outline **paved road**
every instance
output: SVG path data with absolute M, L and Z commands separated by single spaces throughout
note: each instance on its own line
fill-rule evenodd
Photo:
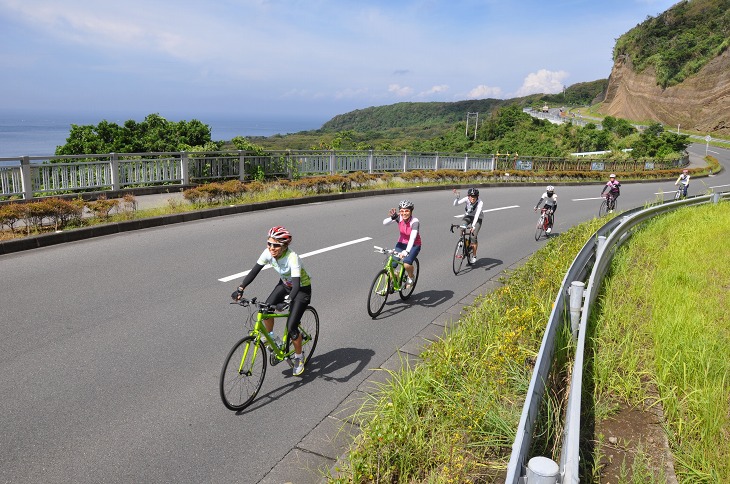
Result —
M 372 245 L 392 246 L 397 231 L 380 223 L 401 196 L 382 196 L 270 210 L 97 238 L 0 257 L 2 331 L 0 342 L 0 482 L 297 482 L 315 482 L 316 474 L 299 469 L 304 464 L 330 463 L 325 448 L 339 426 L 330 415 L 382 373 L 372 369 L 393 363 L 393 353 L 490 278 L 523 259 L 541 245 L 532 239 L 536 216 L 532 209 L 543 188 L 498 187 L 483 190 L 487 211 L 478 265 L 457 277 L 449 268 L 455 237 L 447 231 L 456 214 L 450 190 L 408 193 L 423 224 L 422 276 L 411 302 L 391 301 L 377 321 L 367 317 L 364 296 L 383 259 L 372 252 Z M 218 376 L 224 355 L 240 335 L 242 309 L 227 302 L 240 277 L 224 282 L 219 281 L 250 268 L 263 247 L 266 230 L 273 224 L 284 224 L 294 232 L 293 248 L 302 254 L 366 237 L 372 239 L 307 257 L 304 262 L 313 277 L 313 304 L 321 315 L 321 340 L 304 378 L 293 378 L 282 365 L 270 369 L 258 400 L 243 413 L 228 412 L 218 399 Z M 556 216 L 556 234 L 597 214 L 599 185 L 557 188 L 561 206 Z M 619 204 L 624 209 L 674 193 L 672 182 L 625 184 Z M 247 293 L 266 297 L 275 281 L 273 271 L 263 271 Z M 704 185 L 730 187 L 730 175 L 726 173 L 693 182 L 690 194 Z M 727 150 L 716 150 L 725 167 L 730 166 Z

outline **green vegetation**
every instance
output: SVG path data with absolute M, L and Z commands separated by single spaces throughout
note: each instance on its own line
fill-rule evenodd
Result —
M 656 17 L 649 17 L 642 23 L 617 39 L 614 49 L 614 61 L 624 57 L 631 62 L 636 70 L 640 72 L 651 66 L 655 69 L 658 84 L 664 88 L 680 83 L 697 72 L 712 59 L 718 56 L 730 46 L 730 0 L 683 0 Z
M 595 353 L 594 393 L 596 420 L 610 416 L 620 405 L 644 409 L 655 399 L 659 399 L 664 410 L 665 426 L 680 482 L 730 482 L 730 449 L 727 444 L 730 427 L 728 408 L 730 391 L 730 314 L 727 309 L 730 274 L 726 269 L 730 264 L 730 203 L 722 203 L 682 209 L 650 222 L 619 251 L 614 259 L 612 276 L 606 282 L 600 314 L 594 318 L 592 347 Z M 648 482 L 635 479 L 627 482 Z
M 347 464 L 330 479 L 335 482 L 496 482 L 503 478 L 532 370 L 531 363 L 538 352 L 546 322 L 565 272 L 584 243 L 605 221 L 595 219 L 571 229 L 549 242 L 506 278 L 502 287 L 477 299 L 465 312 L 457 328 L 427 348 L 416 366 L 405 365 L 401 371 L 391 373 L 388 381 L 369 397 L 354 418 L 363 429 L 349 454 Z M 561 433 L 555 424 L 542 430 L 541 442 L 554 441 Z M 552 387 L 559 392 L 565 385 L 561 380 Z M 544 445 L 548 452 L 556 446 L 548 443 Z
M 190 151 L 195 147 L 199 150 L 207 150 L 212 151 L 220 149 L 220 144 L 212 143 L 210 127 L 197 120 L 173 122 L 168 121 L 158 114 L 150 114 L 141 122 L 128 120 L 121 126 L 104 120 L 96 125 L 71 125 L 71 129 L 65 145 L 57 147 L 55 155 L 70 155 L 112 153 L 126 153 Z

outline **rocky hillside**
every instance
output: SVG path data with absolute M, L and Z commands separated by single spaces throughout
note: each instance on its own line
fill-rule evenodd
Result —
M 726 20 L 728 0 L 696 0 L 692 2 L 680 2 L 657 18 L 648 20 L 620 38 L 614 52 L 614 63 L 600 113 L 641 122 L 652 121 L 706 133 L 730 136 L 730 52 Z M 708 34 L 707 25 L 718 21 L 718 17 L 724 20 L 721 24 L 712 25 Z M 667 73 L 671 66 L 676 74 L 670 78 Z M 700 65 L 700 69 L 693 71 L 691 67 Z M 718 15 L 717 11 L 724 11 L 724 15 Z M 657 69 L 661 69 L 661 75 L 657 76 Z

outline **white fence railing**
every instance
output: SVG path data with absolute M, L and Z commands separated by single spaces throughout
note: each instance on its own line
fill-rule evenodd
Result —
M 624 171 L 651 170 L 681 166 L 689 163 L 687 158 L 661 163 L 638 161 L 615 162 L 607 160 L 574 159 L 493 154 L 395 152 L 391 151 L 302 151 L 288 150 L 261 154 L 239 151 L 106 154 L 53 156 L 27 156 L 16 158 L 0 158 L 0 200 L 21 197 L 27 200 L 40 196 L 89 191 L 118 191 L 126 188 L 162 185 L 188 186 L 192 184 L 230 179 L 248 180 L 273 177 L 286 178 L 362 171 L 367 173 L 404 172 L 416 170 L 476 170 L 485 171 L 502 170 L 511 172 L 564 170 L 587 171 Z

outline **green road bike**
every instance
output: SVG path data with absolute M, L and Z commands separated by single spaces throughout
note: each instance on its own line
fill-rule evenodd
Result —
M 268 364 L 275 365 L 282 361 L 287 361 L 291 367 L 295 350 L 289 348 L 288 332 L 285 321 L 281 346 L 271 337 L 264 324 L 264 319 L 275 318 L 286 318 L 290 315 L 288 305 L 273 306 L 256 300 L 242 298 L 234 304 L 249 308 L 249 315 L 245 323 L 250 333 L 236 343 L 228 354 L 220 374 L 220 396 L 225 406 L 231 410 L 242 410 L 252 403 L 262 386 Z M 319 330 L 319 318 L 316 310 L 309 305 L 302 315 L 299 326 L 299 331 L 302 335 L 302 346 L 305 367 L 310 360 L 317 345 Z
M 615 210 L 617 206 L 617 201 L 615 197 L 609 193 L 605 193 L 607 194 L 601 196 L 604 198 L 599 208 L 599 218 Z
M 471 244 L 472 240 L 472 236 L 468 229 L 468 225 L 451 224 L 450 230 L 452 234 L 457 227 L 460 231 L 460 235 L 454 253 L 452 267 L 454 274 L 457 275 L 460 271 L 465 260 L 467 265 L 471 265 L 470 258 L 473 250 Z
M 376 318 L 381 312 L 387 301 L 389 295 L 395 292 L 399 292 L 401 300 L 406 300 L 410 297 L 414 290 L 418 280 L 420 264 L 418 258 L 414 259 L 413 264 L 413 271 L 414 275 L 412 284 L 407 284 L 407 272 L 402 261 L 397 255 L 399 252 L 393 249 L 387 249 L 375 246 L 375 252 L 387 255 L 384 266 L 377 274 L 372 282 L 368 296 L 368 313 L 372 318 Z

